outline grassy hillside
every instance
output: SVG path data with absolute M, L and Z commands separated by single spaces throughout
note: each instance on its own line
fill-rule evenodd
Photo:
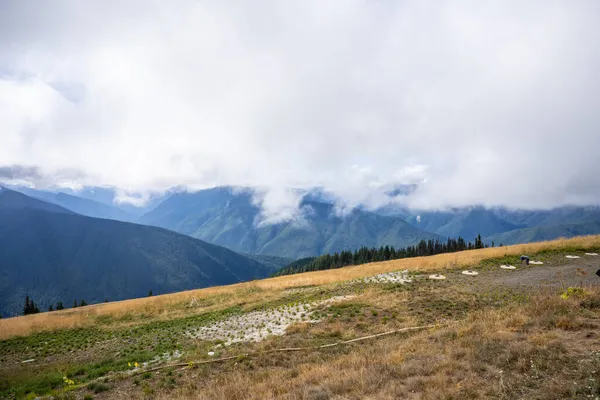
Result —
M 422 239 L 436 239 L 437 235 L 422 231 L 405 222 L 402 218 L 383 216 L 360 210 L 355 210 L 347 216 L 340 217 L 336 215 L 333 205 L 314 201 L 303 201 L 302 206 L 306 217 L 302 220 L 270 225 L 259 225 L 260 209 L 254 204 L 250 193 L 237 191 L 231 188 L 221 187 L 193 193 L 181 193 L 173 195 L 141 219 L 141 223 L 163 227 L 182 233 L 244 253 L 273 255 L 295 259 L 367 246 L 391 245 L 399 247 L 415 244 Z
M 175 398 L 228 399 L 283 398 L 591 398 L 600 394 L 600 386 L 593 372 L 599 370 L 600 280 L 593 273 L 600 262 L 584 252 L 600 250 L 600 236 L 447 254 L 418 259 L 407 259 L 263 280 L 253 282 L 90 306 L 78 309 L 0 320 L 0 396 L 21 397 L 39 394 L 107 399 Z M 517 267 L 514 271 L 499 269 L 499 263 L 517 263 L 522 252 L 546 263 L 542 266 Z M 374 280 L 362 279 L 373 275 L 408 269 L 409 284 L 387 282 L 384 274 Z M 428 280 L 426 271 L 444 273 L 446 281 Z M 466 266 L 479 272 L 479 276 L 464 276 L 458 269 Z M 566 260 L 564 254 L 578 254 L 582 259 Z M 583 287 L 566 291 L 566 286 Z
M 155 293 L 164 293 L 202 287 L 232 283 L 268 276 L 272 270 L 257 262 L 227 249 L 159 228 L 77 215 L 60 207 L 4 189 L 0 194 L 0 278 L 0 314 L 9 315 L 21 312 L 26 293 L 33 298 L 38 306 L 45 309 L 61 300 L 67 307 L 84 298 L 88 303 L 144 296 L 151 290 Z

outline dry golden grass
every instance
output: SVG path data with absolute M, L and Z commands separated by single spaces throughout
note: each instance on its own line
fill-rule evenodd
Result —
M 425 257 L 411 258 L 366 264 L 338 269 L 284 276 L 225 286 L 213 287 L 151 297 L 99 304 L 73 309 L 31 315 L 0 320 L 0 340 L 15 336 L 28 335 L 40 331 L 93 325 L 97 316 L 119 317 L 128 314 L 143 314 L 148 318 L 172 318 L 188 312 L 202 312 L 235 303 L 239 304 L 240 300 L 249 301 L 264 300 L 277 297 L 279 292 L 288 288 L 312 285 L 323 285 L 365 277 L 387 272 L 405 269 L 419 271 L 436 270 L 472 266 L 485 259 L 500 257 L 509 255 L 534 254 L 541 251 L 570 248 L 587 249 L 600 247 L 600 235 L 595 235 L 535 243 L 473 250 Z M 185 306 L 194 298 L 200 300 L 219 299 L 204 307 L 185 310 Z
M 403 336 L 396 336 L 352 346 L 348 351 L 330 350 L 316 354 L 287 354 L 279 356 L 266 355 L 218 369 L 214 368 L 187 372 L 172 391 L 158 391 L 157 399 L 224 399 L 233 400 L 256 399 L 456 399 L 519 398 L 540 399 L 593 398 L 600 393 L 599 383 L 594 379 L 596 370 L 599 366 L 597 329 L 600 323 L 599 309 L 585 309 L 579 300 L 562 300 L 556 293 L 537 296 L 528 304 L 472 312 L 467 319 L 445 326 Z M 577 328 L 563 327 L 560 322 L 566 313 L 581 322 Z M 143 398 L 140 390 L 122 391 L 130 398 Z M 591 296 L 598 301 L 600 297 L 599 289 L 593 289 Z

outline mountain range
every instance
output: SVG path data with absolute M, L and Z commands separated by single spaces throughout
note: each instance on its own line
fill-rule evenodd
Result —
M 32 297 L 38 305 L 45 308 L 61 300 L 67 306 L 82 299 L 89 303 L 145 296 L 151 290 L 156 294 L 245 281 L 270 275 L 274 268 L 220 246 L 213 245 L 194 238 L 161 228 L 80 215 L 63 207 L 3 188 L 0 194 L 0 315 L 13 315 L 20 312 L 26 295 Z
M 296 220 L 270 224 L 260 224 L 261 209 L 252 202 L 252 192 L 226 187 L 221 187 L 192 193 L 175 193 L 140 219 L 140 223 L 162 227 L 230 248 L 238 252 L 286 257 L 294 259 L 358 248 L 362 246 L 373 246 L 390 245 L 402 247 L 415 244 L 422 239 L 434 239 L 442 237 L 412 226 L 401 218 L 381 215 L 372 212 L 356 209 L 345 215 L 338 215 L 334 205 L 305 198 L 301 203 L 302 217 Z
M 300 216 L 292 220 L 268 224 L 250 188 L 219 187 L 195 192 L 174 192 L 154 199 L 142 209 L 114 202 L 116 192 L 102 188 L 89 188 L 82 191 L 53 192 L 20 187 L 0 188 L 0 314 L 13 315 L 19 312 L 25 295 L 29 294 L 42 309 L 61 300 L 66 305 L 83 298 L 89 303 L 143 296 L 150 290 L 160 293 L 238 282 L 267 276 L 292 262 L 304 262 L 318 255 L 360 248 L 390 245 L 397 248 L 415 244 L 423 239 L 442 239 L 461 236 L 470 242 L 480 233 L 487 244 L 513 244 L 600 233 L 600 207 L 561 207 L 550 210 L 516 210 L 476 206 L 434 211 L 418 211 L 392 205 L 370 211 L 363 206 L 341 214 L 323 189 L 307 193 L 300 203 Z
M 294 259 L 365 246 L 393 245 L 399 247 L 413 244 L 419 240 L 441 237 L 462 237 L 471 241 L 480 233 L 487 244 L 511 244 L 600 232 L 596 227 L 600 217 L 600 207 L 594 206 L 580 207 L 568 206 L 547 210 L 515 210 L 503 208 L 466 207 L 444 210 L 418 211 L 399 206 L 386 206 L 372 210 L 360 207 L 343 216 L 337 215 L 332 197 L 321 187 L 307 192 L 302 202 L 303 217 L 295 221 L 276 224 L 260 224 L 261 216 L 259 208 L 252 199 L 252 190 L 247 188 L 217 187 L 195 192 L 178 192 L 174 190 L 161 196 L 156 196 L 141 209 L 130 205 L 113 203 L 117 192 L 106 188 L 86 188 L 78 192 L 56 193 L 24 188 L 15 189 L 84 215 L 158 226 L 191 236 L 247 254 L 277 256 L 279 265 L 286 259 Z M 409 194 L 415 187 L 403 187 L 389 189 L 389 194 L 397 197 Z

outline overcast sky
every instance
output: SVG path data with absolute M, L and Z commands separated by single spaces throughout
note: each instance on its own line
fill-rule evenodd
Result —
M 383 191 L 396 184 L 419 183 L 416 193 L 405 199 L 411 207 L 439 207 L 477 204 L 532 208 L 562 205 L 600 203 L 600 30 L 598 1 L 424 1 L 353 0 L 251 1 L 48 1 L 0 0 L 0 175 L 6 180 L 28 181 L 37 185 L 109 185 L 133 192 L 161 191 L 177 184 L 197 188 L 219 185 L 262 186 L 261 205 L 274 212 L 290 213 L 298 199 L 287 189 L 321 186 L 334 193 L 345 207 L 364 202 L 377 206 L 387 201 Z

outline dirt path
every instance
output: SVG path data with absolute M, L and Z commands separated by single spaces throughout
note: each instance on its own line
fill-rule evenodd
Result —
M 600 268 L 600 257 L 588 258 L 583 258 L 571 260 L 554 259 L 547 262 L 543 265 L 532 265 L 526 266 L 516 265 L 516 270 L 507 270 L 499 268 L 486 268 L 480 271 L 477 277 L 463 275 L 459 272 L 448 274 L 448 277 L 465 283 L 470 282 L 485 291 L 491 286 L 497 287 L 502 286 L 517 290 L 546 289 L 554 289 L 573 286 L 588 287 L 600 287 L 600 277 L 596 273 Z

